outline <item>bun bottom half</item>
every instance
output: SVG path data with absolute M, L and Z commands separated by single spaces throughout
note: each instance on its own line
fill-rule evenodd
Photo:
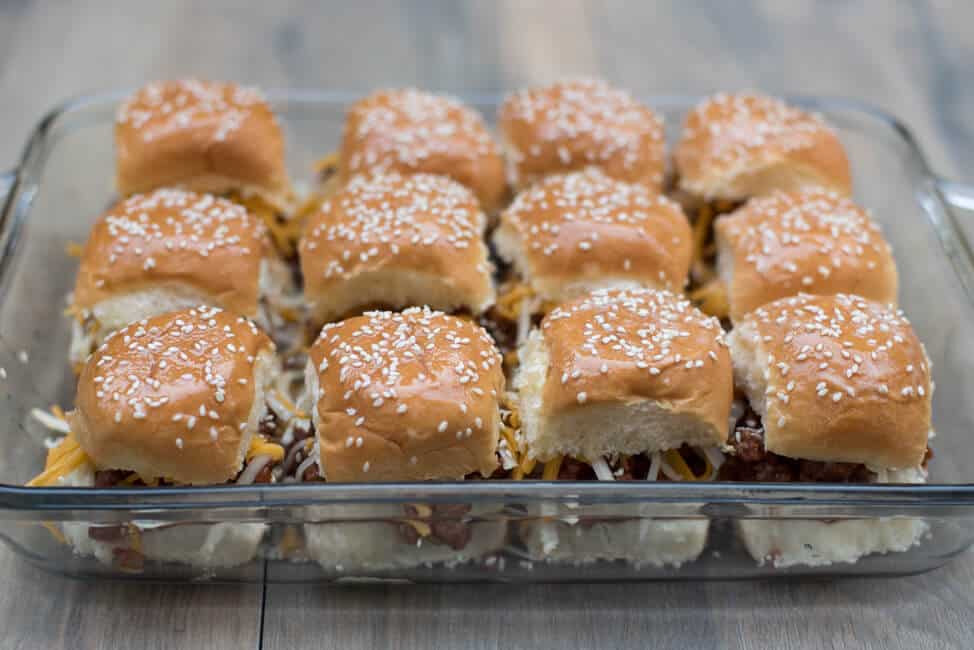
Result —
M 255 558 L 267 526 L 259 523 L 238 524 L 234 523 L 207 523 L 203 524 L 152 525 L 140 528 L 142 554 L 146 560 L 179 563 L 201 568 L 228 568 L 246 564 Z M 91 539 L 89 535 L 90 524 L 86 522 L 61 522 L 61 528 L 64 536 L 79 555 L 93 557 L 107 565 L 114 565 L 114 550 L 124 545 Z M 94 472 L 88 465 L 80 468 L 64 479 L 63 486 L 90 487 L 94 485 Z
M 841 563 L 853 563 L 867 555 L 903 552 L 918 544 L 930 528 L 924 520 L 913 518 L 880 518 L 867 520 L 843 520 L 831 522 L 800 520 L 785 521 L 763 520 L 742 520 L 737 523 L 737 531 L 749 554 L 760 564 L 770 563 L 776 568 L 799 566 L 818 567 Z

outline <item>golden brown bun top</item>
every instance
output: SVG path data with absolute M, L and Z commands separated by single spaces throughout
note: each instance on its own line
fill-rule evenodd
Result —
M 410 88 L 377 91 L 356 102 L 348 112 L 341 147 L 341 175 L 345 181 L 357 174 L 378 172 L 423 173 L 446 175 L 472 190 L 487 213 L 492 214 L 498 210 L 506 194 L 503 160 L 498 147 L 491 137 L 482 116 L 453 97 L 428 93 Z
M 340 283 L 361 274 L 387 269 L 428 273 L 450 278 L 470 299 L 471 304 L 481 303 L 490 291 L 490 267 L 482 237 L 486 220 L 473 194 L 463 186 L 446 177 L 421 174 L 406 176 L 392 174 L 357 176 L 322 204 L 319 210 L 308 218 L 299 248 L 306 295 L 312 300 L 326 300 L 330 290 Z
M 661 190 L 665 164 L 663 120 L 652 110 L 636 101 L 628 92 L 614 88 L 603 80 L 579 79 L 526 89 L 508 96 L 499 110 L 499 126 L 509 159 L 509 182 L 518 190 L 549 174 L 597 166 L 610 176 L 624 181 L 643 184 L 655 190 Z
M 319 386 L 316 409 L 322 462 L 329 481 L 374 481 L 460 479 L 474 471 L 488 477 L 495 469 L 499 419 L 498 398 L 505 388 L 500 355 L 487 333 L 472 322 L 426 309 L 410 308 L 401 313 L 375 312 L 325 326 L 310 352 L 309 362 L 317 370 Z
M 733 384 L 731 360 L 719 321 L 702 313 L 683 297 L 663 290 L 647 289 L 601 290 L 557 307 L 543 319 L 542 332 L 549 355 L 549 373 L 543 389 L 543 403 L 549 412 L 603 402 L 617 403 L 640 399 L 660 401 L 677 413 L 691 414 L 713 424 L 716 442 L 724 439 L 733 396 Z
M 816 460 L 862 463 L 875 467 L 904 469 L 919 466 L 924 456 L 931 427 L 932 372 L 922 344 L 902 312 L 852 295 L 811 296 L 803 294 L 773 302 L 749 315 L 731 338 L 737 355 L 736 337 L 747 335 L 760 352 L 758 359 L 767 375 L 765 437 L 767 450 L 786 456 Z
M 270 339 L 249 321 L 216 308 L 201 307 L 169 313 L 134 323 L 112 334 L 89 358 L 79 378 L 75 412 L 71 420 L 80 445 L 99 468 L 133 470 L 145 478 L 163 477 L 187 484 L 220 484 L 234 477 L 240 469 L 242 442 L 253 434 L 247 426 L 255 396 L 254 366 L 259 355 L 274 351 Z
M 867 212 L 849 199 L 830 191 L 818 188 L 785 193 L 777 191 L 765 197 L 752 199 L 734 213 L 718 218 L 715 227 L 722 255 L 725 246 L 733 258 L 733 272 L 728 292 L 732 320 L 737 320 L 763 304 L 801 292 L 816 294 L 850 293 L 883 303 L 896 303 L 897 275 L 891 250 L 880 229 Z
M 118 191 L 123 195 L 144 192 L 160 187 L 175 186 L 215 193 L 234 191 L 257 192 L 272 201 L 282 201 L 290 188 L 285 165 L 283 133 L 274 114 L 259 91 L 229 83 L 194 80 L 150 82 L 124 102 L 118 111 L 115 128 Z
M 147 287 L 162 287 L 175 284 L 187 285 L 213 298 L 215 305 L 252 317 L 257 311 L 260 265 L 267 249 L 266 231 L 261 221 L 249 215 L 243 207 L 224 199 L 179 190 L 163 189 L 144 195 L 135 195 L 119 202 L 96 221 L 83 251 L 74 294 L 74 305 L 87 310 L 103 300 Z
M 851 172 L 844 148 L 835 132 L 818 116 L 788 105 L 778 99 L 755 93 L 719 93 L 702 102 L 687 115 L 681 137 L 674 154 L 680 189 L 707 200 L 721 199 L 739 201 L 777 189 L 789 190 L 818 185 L 848 195 L 852 187 Z
M 518 195 L 513 203 L 502 215 L 502 228 L 515 232 L 521 248 L 519 261 L 528 268 L 519 269 L 528 280 L 537 275 L 558 278 L 566 282 L 604 277 L 627 278 L 644 285 L 679 290 L 685 285 L 692 251 L 692 238 L 689 224 L 679 205 L 639 184 L 631 184 L 612 179 L 595 168 L 586 171 L 548 177 Z

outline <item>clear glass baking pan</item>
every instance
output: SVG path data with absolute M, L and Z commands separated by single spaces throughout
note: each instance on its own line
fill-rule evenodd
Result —
M 974 189 L 935 178 L 908 130 L 887 113 L 845 100 L 794 98 L 823 114 L 838 130 L 852 159 L 857 199 L 874 210 L 896 252 L 901 278 L 901 302 L 925 343 L 934 366 L 934 451 L 928 486 L 732 484 L 711 483 L 487 482 L 412 484 L 323 484 L 161 489 L 21 488 L 44 464 L 43 432 L 31 421 L 31 408 L 72 403 L 75 381 L 65 361 L 70 331 L 62 310 L 75 273 L 75 261 L 64 253 L 67 242 L 83 242 L 93 220 L 113 198 L 112 118 L 121 93 L 77 99 L 48 114 L 31 136 L 17 170 L 0 176 L 0 435 L 0 538 L 31 563 L 68 576 L 166 580 L 329 581 L 372 579 L 420 581 L 572 581 L 784 577 L 800 575 L 909 574 L 939 567 L 974 543 L 974 262 L 962 220 L 974 215 Z M 734 531 L 741 522 L 761 520 L 774 525 L 801 526 L 802 520 L 831 525 L 876 519 L 926 528 L 919 543 L 902 552 L 866 556 L 858 561 L 785 568 L 753 560 Z M 349 95 L 315 91 L 269 92 L 287 130 L 289 165 L 295 177 L 310 179 L 312 161 L 337 146 Z M 57 540 L 44 522 L 88 540 L 87 529 L 139 522 L 140 541 L 158 557 L 133 566 L 101 548 L 103 562 Z M 464 551 L 427 542 L 425 550 L 404 532 L 407 505 L 436 506 L 428 523 L 466 527 Z M 671 140 L 696 97 L 647 97 L 646 101 L 666 115 Z M 492 118 L 497 97 L 468 99 Z M 695 555 L 677 567 L 659 561 Z M 551 538 L 561 541 L 552 554 Z

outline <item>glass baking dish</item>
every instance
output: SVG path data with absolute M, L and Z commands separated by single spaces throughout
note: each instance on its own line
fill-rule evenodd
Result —
M 974 189 L 939 180 L 931 172 L 909 131 L 892 117 L 873 108 L 844 100 L 793 98 L 795 102 L 819 111 L 836 127 L 851 157 L 858 200 L 873 209 L 896 253 L 901 277 L 901 302 L 928 348 L 936 382 L 931 483 L 924 486 L 475 481 L 464 483 L 382 484 L 291 484 L 239 487 L 139 489 L 19 488 L 44 465 L 43 431 L 31 420 L 30 409 L 73 402 L 74 379 L 65 360 L 71 326 L 61 312 L 75 275 L 75 260 L 64 254 L 67 243 L 84 241 L 91 223 L 113 198 L 112 118 L 122 93 L 80 98 L 49 113 L 31 136 L 17 170 L 0 176 L 0 388 L 3 453 L 0 467 L 0 538 L 30 562 L 66 576 L 135 579 L 251 581 L 335 581 L 369 579 L 420 581 L 613 581 L 617 580 L 788 577 L 799 575 L 899 575 L 926 571 L 946 563 L 974 542 L 974 399 L 974 260 L 960 218 L 974 210 Z M 746 553 L 734 531 L 740 521 L 764 519 L 775 522 L 868 520 L 878 517 L 928 527 L 920 543 L 903 552 L 869 556 L 853 563 L 777 568 L 770 562 L 758 563 Z M 75 530 L 137 522 L 146 543 L 173 544 L 173 535 L 205 545 L 229 531 L 254 530 L 260 546 L 243 554 L 235 567 L 220 567 L 211 562 L 148 560 L 141 567 L 79 555 L 49 532 L 47 521 Z M 337 146 L 349 95 L 315 91 L 268 92 L 287 131 L 289 165 L 296 178 L 310 179 L 313 160 Z M 408 505 L 436 506 L 428 523 L 464 524 L 470 539 L 465 551 L 419 554 L 403 533 Z M 659 565 L 652 548 L 658 532 L 669 526 L 707 532 L 699 558 L 676 565 Z M 537 536 L 546 527 L 565 538 L 598 535 L 602 550 L 613 549 L 624 559 L 593 559 L 600 555 L 565 543 L 557 560 L 538 553 Z M 646 102 L 665 114 L 671 142 L 695 97 L 646 97 Z M 467 97 L 491 119 L 497 97 Z M 319 562 L 309 561 L 310 538 Z

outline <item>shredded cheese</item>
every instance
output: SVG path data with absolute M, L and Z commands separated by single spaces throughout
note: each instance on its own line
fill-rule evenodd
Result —
M 551 481 L 557 479 L 563 460 L 564 456 L 559 456 L 546 462 L 543 470 L 542 479 L 547 481 Z
M 536 459 L 524 456 L 519 465 L 512 473 L 512 479 L 517 480 L 521 480 L 526 476 L 531 474 L 536 464 Z
M 678 450 L 673 449 L 663 452 L 663 457 L 669 468 L 676 472 L 682 479 L 690 481 L 700 481 L 707 480 L 711 475 L 713 471 L 713 467 L 709 459 L 704 454 L 705 467 L 704 472 L 700 475 L 695 475 Z
M 70 440 L 74 447 L 58 455 L 56 460 L 52 462 L 49 455 L 48 462 L 42 472 L 26 484 L 27 487 L 51 486 L 56 484 L 60 478 L 69 474 L 84 464 L 89 462 L 88 457 L 72 438 L 66 438 L 59 447 Z M 52 453 L 59 448 L 51 449 Z
M 65 252 L 68 256 L 78 258 L 82 257 L 83 251 L 83 246 L 75 241 L 70 241 L 65 244 Z
M 716 278 L 714 278 L 702 286 L 690 292 L 689 296 L 693 301 L 697 303 L 702 311 L 707 314 L 719 318 L 726 318 L 729 314 L 729 303 L 726 288 L 723 282 Z
M 498 314 L 507 320 L 512 321 L 517 321 L 519 315 L 522 307 L 526 300 L 534 297 L 535 293 L 531 287 L 525 283 L 521 282 L 511 282 L 502 286 L 494 307 Z
M 284 449 L 281 445 L 267 441 L 262 435 L 254 435 L 251 440 L 249 448 L 246 454 L 246 458 L 248 462 L 252 461 L 255 457 L 262 455 L 269 456 L 273 462 L 281 462 L 284 458 L 285 453 Z

